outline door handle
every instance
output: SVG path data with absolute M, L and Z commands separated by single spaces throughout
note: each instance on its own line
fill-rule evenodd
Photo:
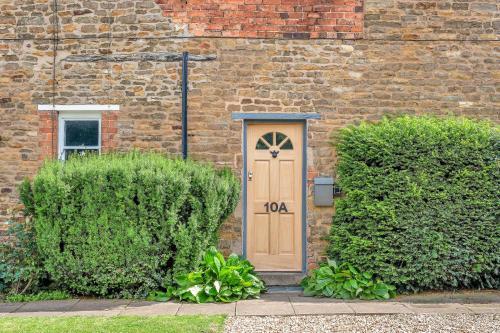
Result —
M 248 181 L 252 181 L 253 177 L 253 174 L 250 170 L 248 173 Z

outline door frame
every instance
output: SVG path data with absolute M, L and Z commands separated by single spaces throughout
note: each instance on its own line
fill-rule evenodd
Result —
M 242 225 L 243 225 L 242 232 L 242 247 L 243 257 L 247 259 L 247 170 L 247 129 L 249 124 L 270 124 L 291 123 L 302 124 L 302 167 L 301 165 L 302 170 L 300 174 L 302 175 L 302 194 L 300 199 L 302 204 L 301 229 L 302 235 L 301 239 L 302 249 L 301 253 L 302 257 L 301 272 L 306 274 L 307 270 L 307 189 L 307 120 L 305 119 L 293 119 L 295 120 L 274 118 L 275 119 L 243 119 L 243 152 L 242 197 L 243 202 Z

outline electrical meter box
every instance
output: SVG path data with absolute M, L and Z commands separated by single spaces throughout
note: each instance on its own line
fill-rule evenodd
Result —
M 315 177 L 314 180 L 314 206 L 333 206 L 334 184 L 334 179 L 330 177 Z

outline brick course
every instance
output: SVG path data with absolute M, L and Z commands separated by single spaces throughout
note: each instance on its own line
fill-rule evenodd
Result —
M 188 33 L 194 36 L 263 38 L 336 38 L 355 39 L 361 37 L 363 25 L 363 0 L 233 0 L 229 1 L 221 0 L 210 1 L 198 0 L 156 0 L 162 9 L 165 16 L 170 17 L 175 24 L 187 27 Z
M 469 30 L 467 39 L 459 27 L 454 39 L 424 27 L 413 29 L 418 36 L 409 41 L 404 40 L 404 29 L 382 22 L 405 21 L 410 9 L 395 11 L 395 2 L 387 0 L 366 0 L 365 38 L 353 40 L 265 38 L 218 38 L 202 37 L 184 38 L 193 32 L 176 24 L 171 16 L 163 17 L 161 7 L 152 1 L 124 1 L 116 2 L 59 0 L 60 12 L 77 10 L 82 12 L 61 17 L 56 51 L 53 40 L 54 30 L 44 25 L 44 32 L 37 33 L 36 19 L 29 28 L 0 23 L 0 34 L 11 30 L 0 38 L 0 221 L 10 215 L 10 209 L 18 205 L 16 187 L 24 177 L 33 175 L 50 148 L 48 134 L 51 130 L 48 115 L 37 111 L 37 104 L 120 104 L 120 111 L 103 114 L 103 141 L 103 150 L 150 149 L 173 155 L 180 153 L 180 93 L 181 65 L 179 61 L 131 61 L 113 62 L 105 58 L 109 55 L 189 51 L 196 55 L 213 55 L 215 60 L 189 63 L 189 153 L 192 158 L 230 167 L 239 175 L 242 169 L 241 122 L 231 121 L 231 112 L 319 112 L 322 120 L 310 121 L 308 135 L 308 262 L 312 267 L 323 255 L 324 245 L 334 209 L 313 207 L 311 193 L 313 176 L 334 174 L 335 152 L 328 141 L 341 127 L 364 120 L 376 120 L 387 114 L 455 114 L 500 122 L 500 40 L 485 39 L 481 29 Z M 222 227 L 220 246 L 226 251 L 241 252 L 241 206 Z M 30 14 L 27 7 L 47 5 L 43 22 L 50 22 L 52 0 L 14 2 L 19 7 L 9 13 L 19 13 L 15 20 Z M 107 34 L 96 34 L 84 28 L 96 13 L 107 24 Z M 498 21 L 498 9 L 485 14 L 469 17 L 488 27 Z M 417 20 L 429 23 L 432 17 L 439 21 L 453 19 L 429 10 L 416 12 Z M 82 62 L 71 61 L 70 55 L 98 55 L 106 57 L 98 61 Z M 416 7 L 416 1 L 402 0 L 398 4 Z M 64 25 L 73 25 L 72 32 L 64 31 Z M 119 6 L 125 8 L 111 19 Z M 135 10 L 135 18 L 127 18 Z M 449 15 L 461 15 L 450 10 Z
M 39 159 L 41 160 L 55 158 L 57 157 L 58 133 L 58 121 L 56 112 L 40 112 L 39 116 L 38 139 L 40 148 Z

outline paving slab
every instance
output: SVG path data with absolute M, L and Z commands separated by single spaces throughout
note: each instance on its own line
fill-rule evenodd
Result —
M 465 306 L 472 312 L 478 314 L 500 314 L 500 303 L 495 303 L 497 304 L 467 304 L 463 306 Z
M 420 314 L 447 314 L 468 313 L 473 313 L 469 309 L 462 305 L 457 303 L 430 304 L 416 304 L 413 303 L 409 304 L 405 304 L 407 308 L 409 308 L 412 312 Z
M 78 302 L 66 310 L 70 312 L 81 311 L 101 311 L 118 310 L 122 310 L 132 302 L 129 300 L 120 300 L 98 299 L 97 300 L 91 299 L 83 299 Z
M 289 297 L 292 304 L 295 314 L 300 315 L 310 315 L 333 314 L 354 314 L 354 310 L 346 303 L 342 302 L 336 302 L 329 299 L 316 298 L 308 297 Z
M 459 290 L 457 291 L 435 292 L 431 291 L 425 292 L 421 292 L 416 294 L 398 295 L 393 299 L 391 301 L 403 303 L 415 303 L 419 304 L 428 303 L 442 304 L 447 303 L 455 303 L 466 304 L 476 303 L 480 304 L 493 303 L 500 303 L 500 291 L 496 290 Z
M 271 293 L 266 293 L 260 294 L 259 298 L 256 299 L 271 300 L 283 301 L 290 300 L 288 299 L 292 296 L 299 296 L 292 293 L 284 292 L 275 292 Z
M 5 314 L 4 318 L 5 316 L 12 317 L 58 317 L 62 316 L 66 313 L 65 312 L 59 311 L 36 311 L 32 312 L 17 312 L 6 314 Z
M 179 315 L 191 315 L 195 314 L 210 315 L 224 314 L 231 315 L 236 315 L 236 303 L 221 304 L 216 303 L 196 304 L 183 303 L 177 313 Z
M 500 313 L 500 302 L 494 303 L 489 302 L 464 304 L 458 302 L 430 303 L 403 303 L 384 301 L 347 301 L 334 299 L 306 297 L 284 293 L 265 294 L 259 299 L 240 301 L 236 303 L 224 304 L 209 303 L 205 304 L 195 304 L 175 302 L 157 302 L 99 299 L 78 299 L 55 301 L 44 301 L 25 303 L 0 303 L 0 317 L 11 316 L 93 316 L 142 315 L 175 315 L 198 314 L 224 314 L 240 316 L 268 316 L 313 315 L 331 315 L 354 314 L 360 315 L 401 314 L 409 313 L 418 314 L 467 314 L 471 315 L 480 314 L 490 314 L 495 315 Z
M 26 303 L 0 303 L 0 314 L 13 312 Z
M 128 305 L 121 313 L 123 315 L 176 315 L 182 303 L 168 302 L 152 302 L 144 301 L 142 302 L 133 302 Z
M 71 300 L 47 301 L 41 301 L 29 302 L 25 303 L 19 308 L 15 311 L 16 313 L 25 312 L 62 312 L 66 311 L 79 302 L 79 299 L 69 299 Z
M 399 303 L 389 302 L 378 302 L 374 301 L 372 302 L 350 302 L 349 305 L 354 311 L 357 314 L 394 314 L 409 313 L 413 312 L 404 305 Z
M 294 311 L 288 296 L 284 295 L 276 294 L 272 294 L 270 295 L 265 295 L 260 299 L 256 299 L 240 301 L 236 302 L 236 315 L 254 315 L 258 316 L 267 315 L 295 315 Z
M 72 316 L 70 317 L 77 316 L 90 316 L 109 317 L 118 316 L 122 314 L 124 310 L 106 310 L 104 311 L 79 311 L 69 312 L 65 312 L 60 316 Z

